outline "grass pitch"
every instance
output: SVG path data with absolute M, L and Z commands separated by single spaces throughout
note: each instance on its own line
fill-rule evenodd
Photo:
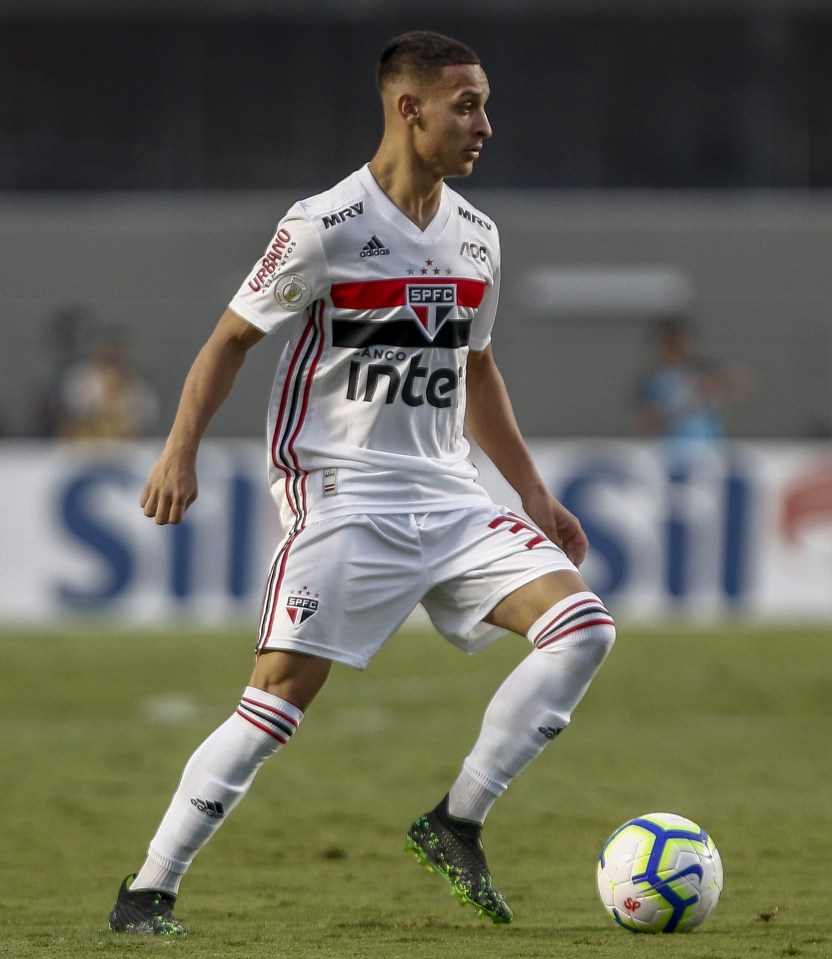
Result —
M 469 660 L 430 633 L 403 631 L 382 651 L 365 675 L 338 667 L 289 747 L 264 767 L 248 797 L 199 858 L 184 883 L 177 913 L 193 932 L 187 940 L 132 939 L 106 932 L 106 919 L 122 876 L 136 869 L 190 751 L 233 710 L 250 666 L 251 633 L 138 632 L 0 633 L 3 891 L 0 897 L 0 955 L 21 957 L 154 956 L 425 959 L 482 957 L 740 959 L 832 955 L 830 924 L 832 641 L 829 630 L 735 627 L 718 630 L 620 629 L 618 643 L 566 732 L 517 780 L 489 817 L 484 837 L 495 882 L 516 912 L 513 925 L 497 928 L 459 907 L 443 882 L 427 874 L 403 850 L 407 825 L 443 796 L 476 734 L 482 711 L 501 678 L 526 652 L 526 642 L 512 637 Z M 688 935 L 638 936 L 614 927 L 597 900 L 593 868 L 603 839 L 624 820 L 649 811 L 677 811 L 709 829 L 724 859 L 726 883 L 721 903 L 705 925 Z

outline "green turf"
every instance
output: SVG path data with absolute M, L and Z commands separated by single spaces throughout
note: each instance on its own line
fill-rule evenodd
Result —
M 447 647 L 433 634 L 403 632 L 388 645 L 365 674 L 338 667 L 289 748 L 264 768 L 247 799 L 199 858 L 183 886 L 177 913 L 193 930 L 188 940 L 171 942 L 117 937 L 104 929 L 122 875 L 136 868 L 191 749 L 232 711 L 251 664 L 249 633 L 0 633 L 0 768 L 3 772 L 0 955 L 19 957 L 154 956 L 424 959 L 482 957 L 738 959 L 831 955 L 830 900 L 832 637 L 829 630 L 735 628 L 718 631 L 621 629 L 618 644 L 568 729 L 518 780 L 490 815 L 484 836 L 495 881 L 516 913 L 512 926 L 494 927 L 458 905 L 440 879 L 427 875 L 403 849 L 408 823 L 435 803 L 450 784 L 477 730 L 482 710 L 500 678 L 526 651 L 514 637 L 471 659 Z M 726 886 L 719 908 L 703 927 L 687 936 L 639 936 L 617 929 L 602 910 L 594 886 L 595 861 L 603 840 L 621 821 L 649 811 L 676 811 L 710 830 L 724 858 Z

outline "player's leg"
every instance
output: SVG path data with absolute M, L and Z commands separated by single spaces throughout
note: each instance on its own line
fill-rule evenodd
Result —
M 262 652 L 235 712 L 198 747 L 186 764 L 179 785 L 149 846 L 147 858 L 136 876 L 125 879 L 109 923 L 113 931 L 146 934 L 183 934 L 186 930 L 171 914 L 182 878 L 197 855 L 247 793 L 261 765 L 290 741 L 309 705 L 326 680 L 331 667 L 331 661 L 292 651 Z
M 259 656 L 249 683 L 232 715 L 201 744 L 187 762 L 176 793 L 150 845 L 147 860 L 132 884 L 134 889 L 152 888 L 177 894 L 182 877 L 196 856 L 246 794 L 262 764 L 288 743 L 297 729 L 306 710 L 326 680 L 331 667 L 331 661 L 289 651 L 271 651 Z
M 523 586 L 498 603 L 486 621 L 528 637 L 534 648 L 505 680 L 487 707 L 479 736 L 448 796 L 450 814 L 482 823 L 495 800 L 504 792 L 511 780 L 569 724 L 573 712 L 611 648 L 615 638 L 615 626 L 609 612 L 576 572 L 564 571 L 547 574 Z
M 614 640 L 614 624 L 609 614 L 562 552 L 523 521 L 508 523 L 500 510 L 495 514 L 471 518 L 468 530 L 456 529 L 460 556 L 450 556 L 451 578 L 437 586 L 423 601 L 435 624 L 451 641 L 473 652 L 506 628 L 529 637 L 536 648 L 503 682 L 486 710 L 480 735 L 449 793 L 435 809 L 415 821 L 408 834 L 408 845 L 422 863 L 446 876 L 458 898 L 495 922 L 511 922 L 512 912 L 492 883 L 481 841 L 482 824 L 491 806 L 511 781 L 566 725 Z M 466 550 L 474 567 L 468 574 L 459 572 Z M 490 637 L 483 622 L 499 627 Z
M 327 678 L 333 660 L 362 669 L 417 604 L 424 590 L 425 571 L 420 554 L 418 533 L 411 518 L 356 516 L 315 523 L 290 535 L 278 550 L 267 581 L 258 640 L 259 659 L 236 711 L 200 746 L 188 762 L 173 800 L 149 848 L 147 860 L 131 884 L 124 883 L 109 923 L 114 930 L 144 933 L 183 933 L 184 929 L 171 912 L 181 879 L 195 856 L 246 793 L 261 765 L 291 739 L 306 709 Z

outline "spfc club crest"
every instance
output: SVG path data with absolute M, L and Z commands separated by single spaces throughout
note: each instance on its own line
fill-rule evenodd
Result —
M 319 609 L 319 599 L 315 596 L 308 589 L 304 588 L 294 592 L 287 597 L 286 608 L 287 613 L 294 626 L 298 627 L 308 620 Z
M 457 304 L 457 286 L 453 283 L 408 283 L 406 287 L 407 304 L 419 320 L 429 338 L 433 340 L 437 331 L 445 320 L 452 314 Z

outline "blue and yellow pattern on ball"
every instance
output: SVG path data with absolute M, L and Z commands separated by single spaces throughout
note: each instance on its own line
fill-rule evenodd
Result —
M 715 909 L 723 884 L 723 870 L 719 853 L 709 835 L 695 822 L 672 813 L 649 813 L 626 822 L 612 833 L 603 846 L 597 868 L 598 891 L 605 908 L 620 926 L 634 932 L 686 932 L 699 925 Z

